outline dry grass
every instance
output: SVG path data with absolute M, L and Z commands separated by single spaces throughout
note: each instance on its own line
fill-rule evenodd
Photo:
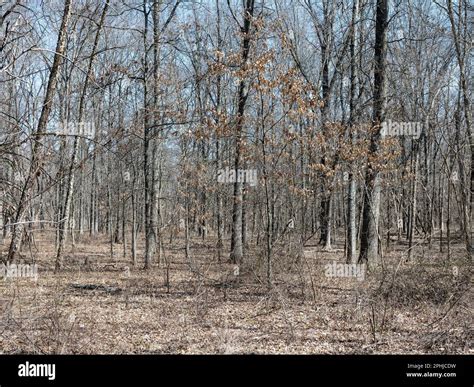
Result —
M 361 353 L 472 353 L 472 310 L 471 265 L 460 258 L 446 265 L 444 255 L 435 252 L 415 254 L 415 259 L 408 263 L 401 259 L 398 251 L 387 254 L 384 260 L 384 270 L 377 266 L 364 280 L 325 277 L 323 264 L 335 259 L 343 263 L 343 254 L 340 248 L 328 253 L 315 247 L 307 248 L 312 253 L 300 259 L 282 246 L 275 254 L 275 284 L 269 291 L 264 277 L 265 261 L 258 250 L 253 251 L 241 269 L 239 277 L 233 278 L 233 265 L 216 262 L 213 240 L 192 242 L 192 262 L 186 262 L 182 247 L 164 250 L 170 266 L 155 264 L 150 272 L 131 267 L 130 257 L 123 257 L 121 245 L 116 245 L 114 256 L 110 256 L 110 245 L 106 239 L 80 240 L 73 251 L 67 251 L 64 272 L 53 274 L 54 248 L 51 235 L 37 233 L 36 248 L 26 249 L 24 261 L 30 263 L 33 256 L 39 267 L 39 279 L 10 279 L 0 282 L 0 352 L 5 353 L 59 353 L 104 354 L 127 353 L 305 353 L 344 354 Z M 453 265 L 458 267 L 458 276 L 453 276 Z M 73 285 L 93 285 L 86 289 Z M 89 256 L 89 265 L 83 264 Z M 430 258 L 417 259 L 418 255 Z

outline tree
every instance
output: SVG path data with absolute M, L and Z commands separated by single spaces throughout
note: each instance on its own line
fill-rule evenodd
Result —
M 373 111 L 372 118 L 373 132 L 370 138 L 370 144 L 365 181 L 360 253 L 358 263 L 367 263 L 377 258 L 379 245 L 379 225 L 380 195 L 379 168 L 377 165 L 377 159 L 380 147 L 380 143 L 382 124 L 384 117 L 386 82 L 387 29 L 388 27 L 388 0 L 377 0 L 376 9 L 375 41 L 374 58 L 374 80 Z
M 35 182 L 42 172 L 43 160 L 43 150 L 42 137 L 45 133 L 46 127 L 51 111 L 59 73 L 60 66 L 64 59 L 64 55 L 67 33 L 68 24 L 71 13 L 71 0 L 65 0 L 65 4 L 55 52 L 40 116 L 37 127 L 33 140 L 34 142 L 31 154 L 30 166 L 29 171 L 22 189 L 13 224 L 11 239 L 7 261 L 13 262 L 20 247 L 23 229 L 23 220 L 28 207 L 28 203 L 31 198 Z
M 62 252 L 63 252 L 66 229 L 69 223 L 71 200 L 73 192 L 74 182 L 74 174 L 80 138 L 81 138 L 80 133 L 76 133 L 74 137 L 74 141 L 71 161 L 69 167 L 67 179 L 67 183 L 65 201 L 62 210 L 59 226 L 58 244 L 56 257 L 55 270 L 60 271 L 62 264 Z M 93 62 L 97 52 L 97 48 L 102 28 L 103 27 L 109 4 L 109 1 L 107 0 L 101 14 L 91 52 L 80 98 L 78 116 L 77 122 L 82 126 L 86 101 L 87 90 L 93 67 Z
M 243 12 L 243 26 L 241 30 L 242 37 L 241 50 L 240 71 L 242 72 L 241 79 L 238 86 L 237 106 L 237 115 L 235 121 L 235 153 L 234 170 L 236 174 L 243 167 L 243 149 L 244 151 L 243 136 L 244 118 L 249 89 L 247 80 L 245 74 L 249 60 L 251 39 L 252 37 L 251 32 L 253 20 L 255 4 L 255 0 L 246 0 Z M 230 256 L 233 263 L 240 264 L 242 261 L 244 252 L 243 247 L 242 232 L 243 218 L 242 214 L 243 210 L 243 184 L 235 178 L 233 200 L 232 223 L 232 228 L 231 251 Z

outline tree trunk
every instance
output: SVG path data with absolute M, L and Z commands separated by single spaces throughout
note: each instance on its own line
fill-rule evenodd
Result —
M 359 19 L 359 0 L 354 0 L 353 4 L 351 26 L 350 57 L 351 57 L 350 70 L 350 96 L 349 107 L 350 111 L 349 116 L 349 127 L 351 143 L 354 144 L 356 135 L 354 130 L 355 116 L 355 99 L 357 79 L 356 55 L 355 50 L 355 43 L 357 39 L 356 34 L 356 24 Z M 357 239 L 356 212 L 356 203 L 357 185 L 353 167 L 349 174 L 349 187 L 347 209 L 348 214 L 347 217 L 348 226 L 347 245 L 347 255 L 346 260 L 349 264 L 356 259 Z
M 243 203 L 242 183 L 235 178 L 233 200 L 232 225 L 231 252 L 230 255 L 231 261 L 235 264 L 239 264 L 242 260 L 243 256 L 242 233 L 242 223 L 243 219 L 242 215 Z M 247 80 L 243 77 L 239 83 L 238 94 L 238 108 L 236 122 L 235 156 L 234 167 L 235 173 L 237 174 L 242 165 L 243 139 L 243 131 L 245 108 L 248 95 L 248 90 L 246 90 Z M 251 33 L 250 35 L 254 10 L 255 0 L 246 0 L 244 11 L 244 25 L 242 31 L 241 63 L 240 68 L 245 71 L 248 64 L 250 49 Z
M 74 186 L 74 172 L 80 137 L 76 134 L 74 138 L 73 151 L 68 172 L 68 182 L 66 190 L 66 196 L 60 221 L 59 229 L 58 246 L 56 255 L 55 272 L 60 271 L 62 264 L 62 253 L 64 246 L 64 238 L 69 220 L 71 203 Z M 101 31 L 104 23 L 109 4 L 107 0 L 104 6 L 95 37 L 82 90 L 79 105 L 78 121 L 81 126 L 84 114 L 85 101 L 87 92 L 88 83 L 92 73 L 92 66 L 96 53 Z M 82 225 L 82 212 L 80 212 L 80 222 Z
M 45 132 L 51 111 L 59 73 L 59 69 L 63 60 L 66 43 L 66 32 L 71 12 L 71 0 L 65 0 L 65 4 L 60 28 L 53 62 L 47 86 L 44 102 L 35 135 L 34 143 L 31 156 L 31 162 L 28 175 L 26 179 L 22 190 L 15 217 L 12 232 L 11 241 L 7 258 L 7 262 L 13 262 L 17 253 L 20 248 L 23 229 L 22 221 L 27 210 L 27 204 L 30 200 L 36 178 L 40 175 L 43 163 L 43 146 L 41 139 Z
M 378 254 L 379 232 L 379 226 L 380 194 L 379 173 L 376 159 L 379 152 L 379 143 L 381 135 L 381 124 L 384 119 L 385 93 L 385 82 L 387 43 L 386 39 L 388 23 L 388 0 L 377 0 L 376 13 L 375 42 L 375 52 L 374 59 L 375 63 L 374 76 L 374 83 L 373 112 L 372 123 L 375 129 L 371 136 L 367 170 L 365 179 L 364 196 L 363 218 L 361 234 L 361 242 L 360 251 L 358 263 L 367 263 L 377 258 Z

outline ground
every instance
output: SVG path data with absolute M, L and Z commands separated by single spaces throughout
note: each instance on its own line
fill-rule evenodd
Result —
M 344 354 L 387 353 L 472 353 L 472 309 L 471 264 L 463 255 L 461 243 L 452 246 L 451 260 L 447 263 L 446 252 L 440 253 L 438 244 L 418 250 L 409 262 L 403 255 L 404 246 L 395 242 L 383 259 L 384 269 L 379 265 L 370 269 L 363 281 L 353 278 L 335 278 L 325 276 L 325 265 L 334 260 L 344 263 L 342 247 L 336 245 L 332 251 L 325 251 L 310 242 L 301 258 L 275 253 L 273 285 L 269 288 L 265 276 L 265 259 L 259 259 L 258 249 L 252 250 L 236 276 L 235 266 L 227 262 L 217 262 L 213 239 L 192 241 L 190 261 L 185 258 L 182 239 L 175 239 L 172 250 L 165 242 L 165 257 L 147 272 L 142 269 L 142 244 L 138 246 L 139 263 L 133 268 L 128 252 L 124 258 L 121 244 L 114 245 L 112 256 L 107 238 L 80 237 L 74 249 L 66 249 L 64 270 L 54 274 L 54 235 L 37 232 L 33 246 L 22 251 L 22 262 L 31 263 L 33 256 L 39 269 L 38 278 L 10 278 L 0 281 L 0 353 L 114 354 L 133 353 L 147 354 L 176 353 L 196 354 L 235 353 Z M 6 241 L 1 248 L 3 254 L 7 248 Z

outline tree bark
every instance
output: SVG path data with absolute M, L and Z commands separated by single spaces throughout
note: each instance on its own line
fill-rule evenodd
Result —
M 53 62 L 48 82 L 44 101 L 38 123 L 37 129 L 34 135 L 34 143 L 31 156 L 31 161 L 29 171 L 22 190 L 15 217 L 12 232 L 11 241 L 7 258 L 7 262 L 13 262 L 20 248 L 23 230 L 23 225 L 21 223 L 27 210 L 27 204 L 30 200 L 36 179 L 41 174 L 41 170 L 44 163 L 42 137 L 45 133 L 48 121 L 51 111 L 59 73 L 59 69 L 63 61 L 64 53 L 66 44 L 67 28 L 71 12 L 71 0 L 65 0 L 65 4 L 60 28 Z
M 379 239 L 380 184 L 379 183 L 379 173 L 376 159 L 379 152 L 381 132 L 381 124 L 384 119 L 385 95 L 385 87 L 387 43 L 386 39 L 388 23 L 388 0 L 377 0 L 376 11 L 375 42 L 375 52 L 374 59 L 375 63 L 374 76 L 374 88 L 372 124 L 375 131 L 371 134 L 367 168 L 365 180 L 364 195 L 363 219 L 362 223 L 360 252 L 358 262 L 365 263 L 376 259 L 378 255 Z
M 230 255 L 231 261 L 235 264 L 239 264 L 242 260 L 243 256 L 242 225 L 243 218 L 242 214 L 243 204 L 243 200 L 242 183 L 235 178 L 233 200 L 232 225 L 231 252 Z M 236 123 L 235 156 L 234 167 L 236 175 L 243 164 L 242 154 L 243 150 L 243 130 L 245 109 L 248 96 L 247 82 L 243 77 L 239 83 L 238 94 L 238 105 Z M 242 29 L 241 66 L 241 70 L 246 70 L 249 60 L 251 36 L 250 32 L 251 30 L 254 11 L 255 0 L 246 0 L 244 11 L 244 25 Z

